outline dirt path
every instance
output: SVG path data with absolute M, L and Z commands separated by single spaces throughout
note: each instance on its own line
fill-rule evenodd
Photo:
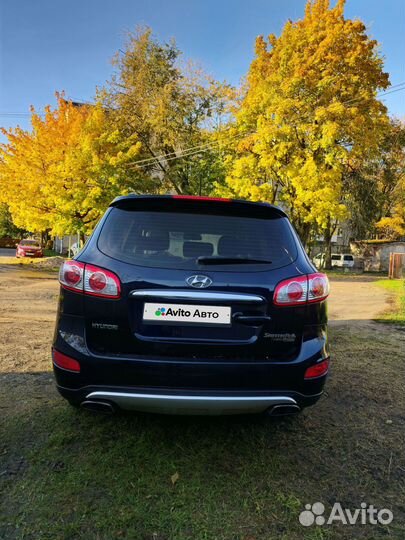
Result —
M 50 371 L 50 346 L 53 331 L 59 286 L 56 273 L 22 269 L 0 265 L 0 373 Z M 329 318 L 332 324 L 340 325 L 350 321 L 351 326 L 374 318 L 386 308 L 388 296 L 385 290 L 375 286 L 372 278 L 359 276 L 355 278 L 331 279 L 331 294 L 329 302 Z
M 59 287 L 56 273 L 48 273 L 32 270 L 27 270 L 0 265 L 0 373 L 49 371 L 51 366 L 50 359 L 50 347 L 54 325 Z
M 346 321 L 352 324 L 361 321 L 373 320 L 379 316 L 388 307 L 389 293 L 385 290 L 375 285 L 373 282 L 380 278 L 361 277 L 357 277 L 352 279 L 348 278 L 331 280 L 331 293 L 328 302 L 329 312 L 329 321 L 333 324 L 342 324 Z

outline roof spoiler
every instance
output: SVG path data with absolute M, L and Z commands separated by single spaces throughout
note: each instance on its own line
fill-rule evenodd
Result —
M 206 208 L 215 205 L 221 205 L 225 203 L 229 203 L 229 208 L 238 209 L 241 211 L 252 213 L 252 217 L 264 217 L 264 214 L 270 214 L 282 217 L 287 217 L 286 213 L 280 208 L 265 202 L 256 202 L 238 199 L 222 198 L 188 195 L 146 195 L 128 194 L 130 195 L 116 197 L 111 203 L 109 207 L 130 208 L 135 208 L 155 210 L 161 210 L 163 205 L 165 210 L 171 207 L 189 207 L 196 204 L 203 206 Z

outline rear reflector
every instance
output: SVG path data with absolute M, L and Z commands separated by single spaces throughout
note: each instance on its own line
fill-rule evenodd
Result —
M 54 364 L 59 367 L 73 372 L 80 372 L 80 365 L 78 361 L 66 355 L 65 355 L 54 349 L 53 348 L 52 355 Z
M 327 276 L 321 273 L 312 274 L 290 278 L 279 283 L 274 290 L 273 303 L 278 306 L 292 306 L 301 305 L 307 303 L 319 302 L 326 299 L 329 294 L 329 282 Z
M 309 367 L 305 372 L 304 379 L 310 379 L 319 377 L 324 375 L 328 372 L 329 366 L 329 358 L 319 362 L 319 363 Z

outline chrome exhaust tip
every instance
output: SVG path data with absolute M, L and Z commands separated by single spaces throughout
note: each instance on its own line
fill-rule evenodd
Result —
M 98 412 L 106 414 L 112 414 L 116 411 L 114 407 L 111 403 L 107 402 L 98 401 L 90 400 L 86 400 L 82 402 L 81 402 L 80 406 L 86 410 L 90 410 L 94 412 Z
M 282 416 L 296 414 L 301 410 L 299 406 L 295 404 L 287 405 L 279 404 L 281 405 L 276 405 L 274 406 L 270 409 L 268 411 L 269 416 Z

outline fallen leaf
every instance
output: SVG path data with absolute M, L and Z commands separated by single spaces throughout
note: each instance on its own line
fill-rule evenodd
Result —
M 172 486 L 173 485 L 175 485 L 179 479 L 180 477 L 177 471 L 176 473 L 174 473 L 171 477 Z

